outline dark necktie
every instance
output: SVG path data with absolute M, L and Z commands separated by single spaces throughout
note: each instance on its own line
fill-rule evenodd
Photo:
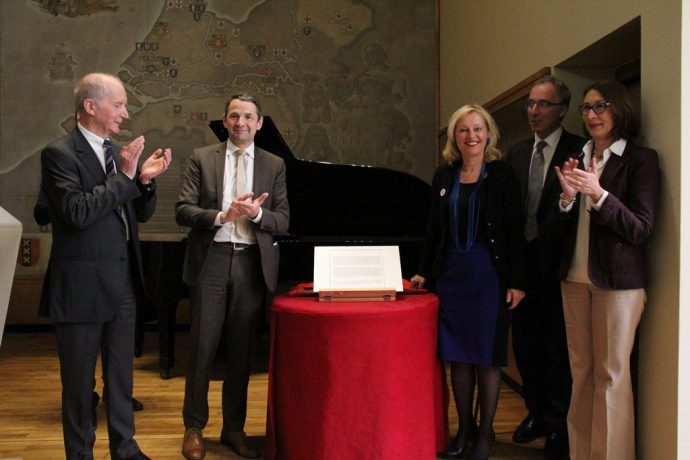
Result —
M 114 156 L 112 145 L 109 139 L 105 139 L 103 144 L 105 151 L 105 167 L 106 177 L 111 177 L 116 173 L 115 169 Z
M 543 150 L 547 144 L 543 139 L 537 145 L 534 153 L 532 157 L 531 165 L 528 182 L 526 210 L 526 221 L 524 233 L 526 240 L 530 241 L 537 237 L 538 233 L 537 214 L 543 186 L 544 174 L 544 159 Z
M 103 144 L 105 151 L 105 170 L 107 178 L 111 177 L 116 174 L 114 159 L 114 154 L 112 144 L 109 139 L 105 139 Z M 126 228 L 127 236 L 127 240 L 130 241 L 129 227 L 125 212 L 121 205 L 118 205 L 118 211 L 122 217 Z

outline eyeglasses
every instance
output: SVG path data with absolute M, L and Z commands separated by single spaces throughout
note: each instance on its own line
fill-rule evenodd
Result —
M 603 114 L 607 109 L 607 107 L 611 105 L 611 103 L 605 102 L 599 102 L 592 105 L 588 104 L 583 104 L 579 105 L 579 110 L 583 115 L 587 115 L 590 110 L 593 110 L 597 114 Z
M 554 106 L 567 105 L 563 102 L 553 102 L 545 100 L 532 100 L 530 99 L 526 101 L 526 107 L 531 109 L 532 108 L 537 107 L 540 109 L 545 109 Z

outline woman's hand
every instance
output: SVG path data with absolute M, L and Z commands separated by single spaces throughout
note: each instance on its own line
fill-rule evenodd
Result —
M 598 202 L 605 190 L 600 186 L 597 172 L 598 160 L 593 156 L 589 167 L 584 171 L 576 168 L 571 170 L 564 170 L 563 173 L 564 178 L 568 186 L 580 193 L 581 193 L 590 197 L 594 203 Z M 564 190 L 564 199 L 566 198 Z
M 570 158 L 565 161 L 561 167 L 555 166 L 556 173 L 563 193 L 562 197 L 564 201 L 571 202 L 574 200 L 578 190 L 570 184 L 567 179 L 567 174 L 570 174 L 573 170 L 577 171 L 578 160 L 575 158 Z
M 521 290 L 517 289 L 510 288 L 507 290 L 506 301 L 509 305 L 508 309 L 511 310 L 515 309 L 521 301 L 525 296 L 525 292 Z
M 425 283 L 425 279 L 423 276 L 416 274 L 410 280 L 410 281 L 412 288 L 418 289 L 422 289 L 423 288 Z

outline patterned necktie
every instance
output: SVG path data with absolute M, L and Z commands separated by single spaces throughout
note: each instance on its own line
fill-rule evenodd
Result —
M 111 177 L 116 173 L 115 169 L 114 156 L 112 145 L 109 139 L 104 139 L 103 146 L 105 150 L 105 167 L 106 177 Z
M 544 159 L 543 150 L 547 145 L 546 141 L 541 140 L 537 145 L 534 153 L 532 157 L 531 165 L 528 182 L 526 209 L 526 220 L 524 234 L 527 241 L 530 241 L 537 237 L 538 233 L 537 214 L 543 186 L 544 174 Z
M 104 139 L 103 146 L 105 150 L 105 167 L 106 177 L 109 178 L 116 174 L 114 159 L 114 154 L 112 144 L 109 139 Z M 117 208 L 124 222 L 128 241 L 130 240 L 129 227 L 126 215 L 121 203 Z
M 246 166 L 246 151 L 241 149 L 234 152 L 236 159 L 234 197 L 235 199 L 243 195 L 248 192 Z M 235 228 L 237 235 L 241 238 L 248 238 L 251 234 L 251 224 L 246 216 L 243 216 L 235 222 Z

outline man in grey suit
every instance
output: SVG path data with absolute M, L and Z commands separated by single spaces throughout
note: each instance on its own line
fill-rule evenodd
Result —
M 128 118 L 126 92 L 118 78 L 109 74 L 95 73 L 84 76 L 75 87 L 75 101 L 78 125 L 72 132 L 45 147 L 41 154 L 42 192 L 48 200 L 53 228 L 53 241 L 41 297 L 40 313 L 54 320 L 62 384 L 62 416 L 65 450 L 67 459 L 93 459 L 95 428 L 92 419 L 92 394 L 97 356 L 101 351 L 110 454 L 113 459 L 148 459 L 134 440 L 134 420 L 132 406 L 133 361 L 136 296 L 144 290 L 137 224 L 150 218 L 155 209 L 156 199 L 154 178 L 166 171 L 171 160 L 170 149 L 155 151 L 137 170 L 137 164 L 144 147 L 144 137 L 140 136 L 119 151 L 110 142 L 110 135 L 119 133 L 121 123 Z
M 263 121 L 260 103 L 254 96 L 242 94 L 233 96 L 226 102 L 223 122 L 229 133 L 228 142 L 196 149 L 191 156 L 176 206 L 177 224 L 190 227 L 182 279 L 191 287 L 191 328 L 189 358 L 183 412 L 185 431 L 181 452 L 189 460 L 203 459 L 206 453 L 203 432 L 209 417 L 208 398 L 209 376 L 222 331 L 226 333 L 226 369 L 222 392 L 223 425 L 220 440 L 242 457 L 256 458 L 260 453 L 249 444 L 244 429 L 247 406 L 247 391 L 250 369 L 251 342 L 263 305 L 265 289 L 274 290 L 277 282 L 279 249 L 272 235 L 287 233 L 289 218 L 284 162 L 280 158 L 255 146 L 254 137 Z
M 513 442 L 524 443 L 546 435 L 544 452 L 546 459 L 560 459 L 568 455 L 566 420 L 571 390 L 571 381 L 559 278 L 559 266 L 564 244 L 564 234 L 555 226 L 556 214 L 555 210 L 561 190 L 553 167 L 563 165 L 565 160 L 580 153 L 585 140 L 564 130 L 561 124 L 568 110 L 571 94 L 564 82 L 549 75 L 535 82 L 531 89 L 527 103 L 527 114 L 533 136 L 511 147 L 506 160 L 513 166 L 521 185 L 526 221 L 524 232 L 527 250 L 527 282 L 526 296 L 520 307 L 513 313 L 512 326 L 513 348 L 517 366 L 522 379 L 524 400 L 529 413 L 513 434 Z

